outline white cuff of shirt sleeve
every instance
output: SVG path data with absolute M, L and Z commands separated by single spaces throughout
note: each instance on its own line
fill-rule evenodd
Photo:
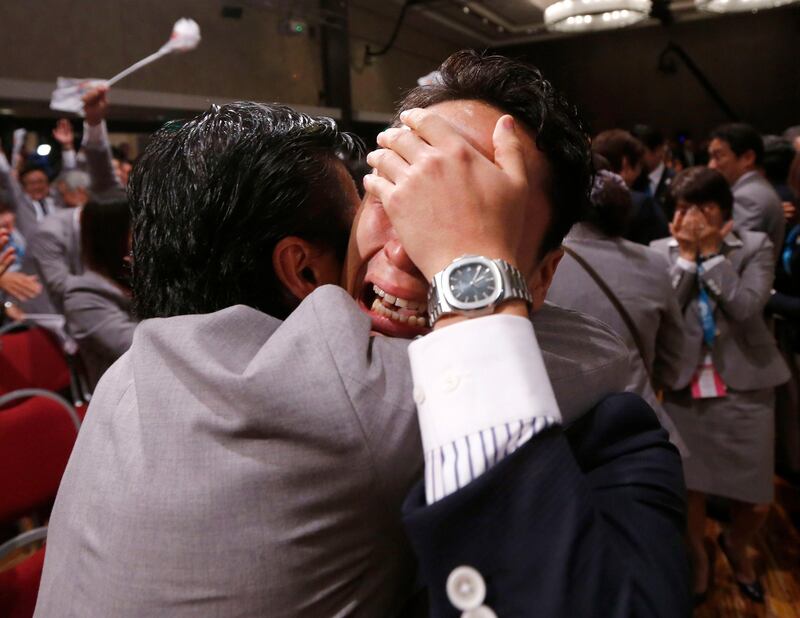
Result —
M 84 121 L 83 130 L 83 137 L 82 142 L 84 146 L 97 147 L 106 147 L 109 143 L 106 123 L 103 119 L 98 125 L 93 126 Z
M 408 348 L 424 453 L 429 452 L 480 431 L 506 424 L 546 417 L 552 422 L 561 422 L 561 416 L 530 319 L 516 316 L 494 315 L 464 321 L 438 330 L 411 343 Z
M 676 262 L 679 267 L 683 270 L 692 273 L 697 273 L 697 264 L 684 258 L 679 256 Z
M 718 255 L 702 262 L 702 267 L 704 272 L 707 272 L 725 260 L 725 257 L 721 255 Z
M 62 170 L 71 170 L 77 168 L 77 158 L 74 149 L 68 150 L 62 150 Z

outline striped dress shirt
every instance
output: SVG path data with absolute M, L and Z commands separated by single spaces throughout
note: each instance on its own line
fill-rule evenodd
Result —
M 427 503 L 433 503 L 458 490 L 520 447 L 546 428 L 560 423 L 561 418 L 530 320 L 517 316 L 495 315 L 465 321 L 436 331 L 412 343 L 409 352 L 425 460 L 425 486 Z

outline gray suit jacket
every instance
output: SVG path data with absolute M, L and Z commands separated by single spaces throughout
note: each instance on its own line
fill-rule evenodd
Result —
M 577 224 L 571 231 L 563 243 L 587 261 L 608 286 L 627 310 L 645 347 L 641 356 L 633 336 L 619 313 L 586 271 L 569 255 L 565 255 L 558 267 L 547 298 L 558 305 L 592 315 L 611 327 L 625 342 L 629 350 L 632 369 L 625 390 L 640 394 L 654 409 L 675 442 L 680 443 L 676 430 L 657 399 L 648 377 L 649 370 L 656 387 L 675 389 L 686 385 L 681 383 L 686 373 L 688 339 L 685 335 L 681 311 L 671 286 L 667 270 L 669 265 L 665 258 L 647 247 L 619 238 L 610 238 L 584 224 Z
M 62 209 L 42 220 L 33 235 L 29 237 L 22 269 L 25 273 L 38 275 L 44 290 L 38 297 L 26 302 L 22 306 L 27 313 L 63 313 L 63 299 L 67 278 L 70 274 L 79 275 L 83 273 L 83 266 L 81 258 L 80 240 L 79 209 Z
M 51 518 L 48 547 L 35 616 L 344 616 L 393 616 L 401 611 L 413 588 L 415 564 L 401 524 L 401 501 L 422 472 L 423 460 L 405 341 L 370 335 L 370 321 L 340 287 L 325 286 L 312 293 L 284 323 L 248 307 L 234 306 L 212 314 L 147 320 L 138 325 L 131 348 L 101 378 L 62 481 Z M 624 344 L 599 323 L 549 305 L 535 316 L 536 331 L 562 412 L 570 421 L 618 387 L 629 362 Z
M 67 277 L 64 294 L 64 311 L 67 333 L 78 343 L 79 353 L 87 373 L 89 388 L 93 391 L 102 374 L 130 347 L 137 322 L 131 315 L 131 299 L 118 287 L 101 275 L 88 269 L 83 275 Z
M 744 174 L 732 187 L 734 202 L 733 216 L 736 231 L 747 230 L 763 232 L 768 235 L 772 243 L 776 262 L 783 245 L 785 230 L 785 220 L 780 198 L 771 185 L 762 175 L 756 172 Z
M 712 350 L 714 366 L 727 386 L 736 390 L 753 390 L 777 386 L 788 379 L 789 371 L 778 350 L 775 340 L 764 319 L 764 308 L 769 297 L 774 275 L 773 246 L 765 233 L 742 231 L 737 234 L 729 234 L 724 240 L 722 250 L 725 260 L 702 273 L 702 279 L 709 294 L 717 330 L 717 334 Z M 679 255 L 677 242 L 670 237 L 653 242 L 651 247 L 669 259 L 671 280 L 677 299 L 683 310 L 686 331 L 689 341 L 685 373 L 678 382 L 687 385 L 702 359 L 703 335 L 698 305 L 699 288 L 697 275 L 686 271 L 676 263 Z

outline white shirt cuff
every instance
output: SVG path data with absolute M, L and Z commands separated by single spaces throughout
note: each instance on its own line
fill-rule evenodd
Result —
M 77 158 L 74 149 L 68 150 L 62 150 L 62 170 L 71 170 L 77 168 Z
M 83 137 L 82 142 L 84 146 L 101 147 L 107 146 L 109 142 L 106 123 L 104 119 L 97 125 L 93 126 L 84 121 L 83 130 Z
M 684 270 L 691 273 L 697 273 L 697 264 L 684 258 L 679 256 L 676 262 L 679 267 Z
M 545 416 L 555 422 L 562 421 L 530 319 L 516 316 L 494 315 L 464 321 L 438 330 L 411 343 L 408 347 L 424 453 L 427 453 L 471 434 L 507 423 L 516 423 Z

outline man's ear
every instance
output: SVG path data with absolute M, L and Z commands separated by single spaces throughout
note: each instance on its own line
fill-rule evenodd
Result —
M 339 268 L 331 252 L 324 251 L 316 247 L 304 239 L 294 236 L 287 236 L 279 241 L 273 251 L 272 258 L 273 268 L 277 277 L 287 292 L 300 302 L 318 287 L 325 284 L 338 282 L 339 276 Z
M 540 309 L 545 301 L 546 296 L 556 271 L 558 265 L 564 254 L 563 248 L 559 248 L 549 252 L 543 257 L 536 270 L 530 278 L 528 282 L 529 289 L 532 296 L 532 310 L 534 313 Z

